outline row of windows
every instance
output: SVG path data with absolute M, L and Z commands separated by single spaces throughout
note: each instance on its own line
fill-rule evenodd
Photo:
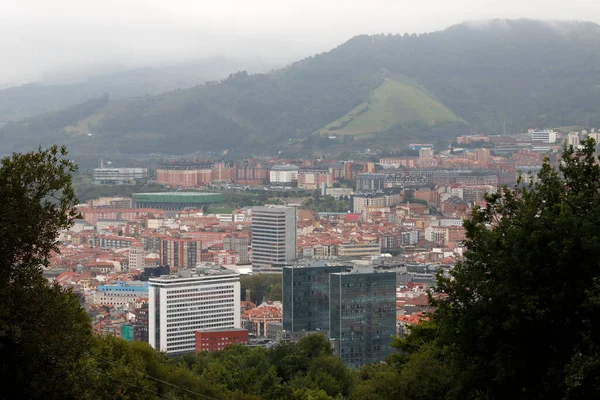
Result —
M 195 343 L 195 332 L 200 329 L 209 329 L 226 328 L 230 328 L 234 325 L 231 321 L 229 322 L 226 321 L 218 323 L 207 324 L 200 326 L 198 326 L 177 332 L 173 333 L 167 333 L 167 343 L 179 342 L 182 341 L 187 340 Z
M 223 313 L 218 315 L 214 315 L 191 317 L 185 317 L 173 319 L 167 322 L 168 332 L 171 327 L 180 327 L 192 325 L 200 323 L 215 322 L 226 320 L 232 320 L 234 315 L 233 311 L 228 313 Z
M 233 293 L 230 293 L 226 294 L 216 295 L 196 296 L 191 298 L 187 296 L 179 299 L 173 299 L 169 300 L 169 303 L 172 303 L 187 304 L 195 300 L 197 301 L 200 300 L 208 301 L 209 303 L 213 301 L 210 300 L 223 299 L 232 299 L 233 295 Z
M 224 304 L 228 304 L 233 303 L 234 299 L 230 297 L 222 300 L 217 300 L 203 299 L 194 301 L 184 302 L 178 302 L 175 304 L 167 304 L 167 310 L 171 309 L 175 311 L 187 307 L 195 305 L 204 304 L 215 305 Z
M 193 311 L 197 312 L 201 310 L 212 310 L 213 313 L 215 310 L 232 308 L 235 304 L 232 302 L 228 302 L 216 305 L 204 306 L 190 307 L 178 309 L 173 309 L 168 311 L 168 316 L 179 315 L 183 312 L 189 311 Z
M 234 293 L 234 290 L 224 289 L 226 290 L 218 290 L 208 291 L 201 293 L 196 292 L 194 293 L 185 293 L 179 294 L 167 295 L 167 299 L 178 299 L 182 298 L 199 297 L 206 297 L 211 295 L 229 293 Z
M 235 335 L 237 336 L 217 337 L 202 337 L 198 339 L 198 341 L 203 342 L 212 342 L 210 343 L 217 341 L 221 342 L 225 341 L 244 340 L 245 340 L 246 336 L 242 335 Z
M 224 315 L 221 313 L 231 311 L 234 307 L 222 307 L 221 309 L 215 310 L 198 311 L 192 312 L 184 312 L 175 314 L 171 314 L 167 316 L 167 323 L 169 323 L 182 320 L 183 317 L 198 316 L 198 317 L 203 316 Z
M 185 293 L 202 292 L 219 289 L 233 289 L 235 285 L 231 285 L 223 286 L 224 285 L 216 286 L 212 285 L 210 286 L 206 285 L 208 286 L 190 288 L 182 290 L 169 290 L 166 295 L 170 295 L 176 293 Z

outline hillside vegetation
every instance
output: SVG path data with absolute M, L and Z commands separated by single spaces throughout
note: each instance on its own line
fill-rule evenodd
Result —
M 361 104 L 344 116 L 329 124 L 318 132 L 331 135 L 340 134 L 348 134 L 353 135 L 369 133 L 378 133 L 385 132 L 396 125 L 417 122 L 423 122 L 431 125 L 435 125 L 440 122 L 457 122 L 462 120 L 424 91 L 416 87 L 405 84 L 401 82 L 386 78 L 383 82 L 374 92 L 367 102 Z
M 205 82 L 219 80 L 225 78 L 229 73 L 244 69 L 260 72 L 269 71 L 272 67 L 260 63 L 238 60 L 220 57 L 211 58 L 165 66 L 140 68 L 93 76 L 86 80 L 76 83 L 50 84 L 32 83 L 0 90 L 0 124 L 58 110 L 78 104 L 91 98 L 100 97 L 106 94 L 115 99 L 157 94 L 176 89 L 186 89 Z
M 223 150 L 260 153 L 275 152 L 292 143 L 299 148 L 320 141 L 323 131 L 339 125 L 342 134 L 362 147 L 361 137 L 379 132 L 369 143 L 369 147 L 397 147 L 421 135 L 429 140 L 448 139 L 459 133 L 501 133 L 505 121 L 507 131 L 518 131 L 531 127 L 541 127 L 600 124 L 600 25 L 584 22 L 546 22 L 530 20 L 495 20 L 484 23 L 467 23 L 429 34 L 358 36 L 329 52 L 310 57 L 268 74 L 235 73 L 221 82 L 131 100 L 110 109 L 98 118 L 89 114 L 61 125 L 53 121 L 53 114 L 6 125 L 0 132 L 0 152 L 22 149 L 24 144 L 61 142 L 70 145 L 74 152 L 135 153 L 185 153 Z M 94 135 L 85 137 L 69 135 L 63 128 L 68 125 L 80 127 L 83 117 Z

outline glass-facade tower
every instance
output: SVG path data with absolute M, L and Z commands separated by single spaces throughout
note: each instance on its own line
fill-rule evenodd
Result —
M 348 267 L 342 266 L 335 266 L 324 264 L 313 266 L 288 266 L 283 268 L 282 288 L 283 294 L 283 329 L 291 332 L 325 330 L 329 329 L 329 278 L 331 274 L 345 271 Z
M 334 347 L 334 351 L 348 367 L 357 368 L 367 364 L 381 362 L 392 352 L 391 342 L 396 333 L 396 272 L 372 272 L 366 273 L 344 272 L 330 274 L 329 310 L 330 314 L 329 336 Z

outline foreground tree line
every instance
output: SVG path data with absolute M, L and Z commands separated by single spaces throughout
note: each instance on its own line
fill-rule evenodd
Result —
M 429 321 L 414 327 L 406 340 L 393 339 L 397 351 L 384 363 L 349 371 L 333 354 L 324 336 L 309 336 L 294 344 L 281 344 L 270 349 L 233 346 L 221 352 L 170 358 L 152 349 L 148 344 L 94 335 L 88 317 L 75 295 L 57 285 L 48 285 L 41 272 L 56 244 L 57 232 L 72 224 L 76 199 L 70 180 L 76 168 L 66 157 L 66 149 L 54 147 L 4 158 L 0 170 L 0 373 L 5 383 L 0 398 L 89 399 L 199 399 L 498 399 L 579 399 L 600 398 L 600 169 L 595 160 L 593 140 L 586 141 L 582 150 L 565 149 L 558 169 L 545 162 L 537 182 L 525 182 L 487 197 L 487 207 L 475 209 L 466 224 L 468 253 L 448 276 L 439 275 L 434 303 L 437 309 Z

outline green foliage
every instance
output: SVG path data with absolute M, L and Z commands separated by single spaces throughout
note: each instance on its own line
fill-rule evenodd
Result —
M 199 84 L 225 78 L 228 73 L 252 66 L 254 70 L 267 70 L 271 69 L 262 65 L 251 66 L 252 62 L 228 59 L 223 57 L 216 57 L 161 67 L 141 68 L 90 77 L 86 81 L 70 84 L 55 84 L 51 85 L 29 84 L 0 90 L 0 121 L 13 121 L 66 108 L 106 93 L 112 98 L 128 98 L 150 94 L 156 94 L 176 89 L 189 88 Z
M 487 196 L 486 208 L 475 208 L 470 219 L 465 222 L 468 250 L 464 260 L 453 269 L 450 277 L 439 274 L 437 291 L 445 296 L 433 302 L 437 307 L 432 322 L 421 325 L 407 339 L 394 343 L 403 352 L 390 358 L 399 368 L 401 381 L 408 380 L 415 391 L 407 398 L 419 398 L 430 389 L 452 399 L 475 398 L 499 399 L 510 398 L 595 398 L 600 394 L 598 357 L 600 334 L 594 326 L 600 311 L 598 284 L 600 276 L 600 166 L 595 164 L 594 143 L 590 138 L 581 150 L 565 149 L 558 170 L 545 161 L 537 183 L 531 182 Z M 435 378 L 421 388 L 407 371 L 430 371 Z
M 303 208 L 313 210 L 319 212 L 347 212 L 350 208 L 350 204 L 348 200 L 336 200 L 332 195 L 321 196 L 320 191 L 316 191 L 319 192 L 302 203 Z
M 66 157 L 66 149 L 53 146 L 47 149 L 3 158 L 0 169 L 0 198 L 2 205 L 0 220 L 0 371 L 5 380 L 11 383 L 10 389 L 15 397 L 28 398 L 79 398 L 87 389 L 88 377 L 85 373 L 86 361 L 84 355 L 90 343 L 92 333 L 88 316 L 81 307 L 77 297 L 56 285 L 49 285 L 41 274 L 41 266 L 47 266 L 50 253 L 57 250 L 56 238 L 59 231 L 70 226 L 77 213 L 72 209 L 77 202 L 71 183 L 71 174 L 76 168 Z M 64 383 L 55 388 L 55 381 Z
M 242 296 L 243 299 L 252 301 L 256 304 L 260 304 L 263 300 L 272 301 L 281 301 L 282 297 L 282 278 L 280 274 L 256 274 L 258 275 L 241 276 L 240 281 Z M 250 290 L 250 299 L 245 298 L 247 290 Z
M 394 80 L 386 78 L 380 86 L 374 90 L 368 101 L 356 107 L 352 111 L 321 129 L 320 133 L 329 135 L 348 134 L 380 133 L 389 131 L 394 125 L 418 121 L 431 125 L 441 122 L 452 121 L 461 121 L 454 114 L 424 91 L 416 87 Z
M 594 283 L 600 276 L 597 266 L 600 260 L 600 167 L 594 164 L 594 142 L 588 139 L 583 150 L 564 149 L 559 170 L 554 170 L 547 161 L 539 174 L 539 181 L 513 190 L 506 189 L 488 198 L 487 208 L 474 210 L 472 218 L 466 222 L 468 252 L 465 260 L 452 271 L 453 279 L 440 278 L 439 290 L 449 295 L 449 299 L 439 302 L 436 317 L 442 340 L 452 343 L 457 366 L 465 371 L 465 394 L 479 392 L 503 398 L 519 395 L 549 398 L 565 392 L 565 370 L 573 362 L 578 365 L 574 370 L 580 370 L 582 357 L 589 356 L 588 351 L 595 351 L 595 331 L 591 326 L 600 309 L 589 299 Z
M 73 208 L 77 202 L 71 182 L 71 173 L 77 168 L 70 160 L 66 159 L 66 149 L 53 146 L 47 149 L 23 154 L 14 154 L 10 157 L 3 158 L 0 170 L 0 198 L 3 210 L 0 221 L 0 242 L 2 246 L 0 253 L 0 286 L 5 287 L 21 280 L 25 283 L 39 276 L 40 266 L 47 266 L 50 252 L 58 250 L 56 238 L 59 231 L 70 226 L 76 214 Z

